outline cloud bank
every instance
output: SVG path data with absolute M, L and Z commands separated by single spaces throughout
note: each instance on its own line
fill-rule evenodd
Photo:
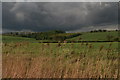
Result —
M 2 5 L 2 10 L 3 15 L 2 17 L 3 25 L 3 29 L 6 30 L 13 30 L 15 31 L 28 30 L 41 32 L 39 31 L 57 30 L 74 31 L 80 29 L 88 30 L 91 26 L 100 26 L 101 28 L 102 24 L 104 26 L 108 26 L 109 29 L 109 24 L 110 25 L 116 25 L 118 21 L 118 3 L 116 2 L 76 2 L 55 2 L 3 2 Z M 114 26 L 112 27 L 113 29 L 114 27 Z M 111 28 L 111 26 L 110 27 Z

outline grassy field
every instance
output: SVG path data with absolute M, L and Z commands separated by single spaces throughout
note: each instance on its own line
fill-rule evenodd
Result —
M 3 78 L 118 78 L 118 63 L 119 53 L 118 48 L 119 50 L 118 43 L 120 42 L 94 42 L 90 43 L 86 42 L 76 43 L 50 43 L 37 43 L 40 42 L 52 42 L 49 40 L 36 40 L 32 38 L 19 37 L 11 36 L 2 36 L 2 62 Z M 107 41 L 107 35 L 109 35 L 114 36 L 111 38 L 115 38 L 118 37 L 118 32 L 112 31 L 110 32 L 94 32 L 96 33 L 85 32 L 81 33 L 82 35 L 72 38 L 66 40 L 70 41 Z
M 110 36 L 114 36 L 110 39 L 113 40 L 115 38 L 119 37 L 120 39 L 119 34 L 119 32 L 115 31 L 112 31 L 108 32 L 92 32 L 94 33 L 87 32 L 83 32 L 82 35 L 69 39 L 66 40 L 73 41 L 77 41 L 75 40 L 80 41 L 108 41 L 108 36 L 107 38 L 108 34 Z
M 66 39 L 64 40 L 69 41 L 116 41 L 115 39 L 119 39 L 117 41 L 119 41 L 120 41 L 119 32 L 117 31 L 112 31 L 108 32 L 91 32 L 93 33 L 89 32 L 83 32 L 79 33 L 80 34 L 82 35 L 80 35 Z M 5 34 L 2 38 L 3 42 L 20 42 L 24 41 L 33 42 L 57 42 L 61 40 L 37 40 L 33 38 L 18 37 L 14 36 L 5 36 Z M 60 37 L 64 36 L 68 37 L 72 35 L 78 34 L 78 33 L 59 33 L 61 34 L 55 34 L 51 36 L 53 37 L 54 36 L 58 37 L 56 36 Z
M 2 42 L 5 43 L 14 42 L 12 43 L 17 42 L 25 42 L 23 41 L 32 42 L 37 42 L 35 39 L 31 38 L 18 37 L 12 36 L 2 36 Z
M 5 41 L 2 45 L 3 55 L 3 78 L 117 78 L 118 76 L 118 42 L 114 42 L 98 43 L 34 43 L 23 41 L 21 42 L 13 42 L 5 43 Z

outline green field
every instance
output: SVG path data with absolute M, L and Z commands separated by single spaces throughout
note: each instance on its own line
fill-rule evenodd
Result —
M 69 43 L 37 43 L 40 42 L 45 42 L 45 40 L 36 40 L 32 38 L 19 37 L 11 36 L 2 36 L 3 44 L 2 44 L 3 64 L 3 78 L 116 78 L 119 76 L 118 73 L 118 59 L 119 53 L 118 48 L 119 50 L 118 43 L 120 42 L 93 42 Z M 115 37 L 117 37 L 116 32 L 105 32 L 103 33 L 83 33 L 80 36 L 69 39 L 70 40 L 77 40 L 81 37 L 85 39 L 84 40 L 88 41 L 93 40 L 106 40 L 106 35 L 108 35 L 110 33 Z M 46 42 L 51 42 L 48 40 L 46 40 Z
M 21 42 L 25 41 L 30 42 L 36 42 L 36 40 L 32 38 L 19 37 L 11 36 L 2 36 L 2 40 L 4 44 L 5 43 L 8 42 L 6 43 L 11 42 Z
M 2 44 L 6 47 L 3 47 L 3 53 L 6 54 L 22 54 L 27 53 L 25 54 L 29 53 L 28 54 L 30 53 L 34 55 L 34 54 L 37 55 L 37 54 L 42 55 L 42 52 L 41 51 L 45 52 L 44 53 L 44 55 L 49 56 L 49 55 L 53 56 L 62 55 L 68 55 L 73 52 L 75 55 L 86 54 L 87 56 L 90 55 L 92 56 L 90 57 L 94 56 L 92 57 L 99 55 L 104 55 L 103 57 L 107 55 L 107 53 L 114 55 L 116 55 L 117 58 L 118 52 L 118 42 L 114 42 L 110 43 L 112 42 L 95 43 L 65 43 L 67 44 L 62 43 L 58 44 L 60 43 L 37 43 L 21 42 L 17 43 L 19 42 L 12 43 L 14 42 L 11 43 L 4 43 Z M 102 52 L 106 51 L 105 52 L 105 53 Z M 50 52 L 53 51 L 52 53 Z
M 66 39 L 64 40 L 69 41 L 120 41 L 120 37 L 119 36 L 118 31 L 112 31 L 108 32 L 92 32 L 94 33 L 88 32 L 83 32 L 78 34 L 82 34 L 80 35 Z M 2 38 L 3 42 L 20 42 L 24 41 L 33 42 L 57 42 L 61 40 L 46 40 L 48 39 L 44 40 L 37 40 L 33 38 L 21 37 L 13 36 L 9 36 L 3 35 Z M 56 36 L 60 37 L 64 37 L 62 36 L 66 37 L 70 37 L 69 36 L 77 34 L 78 33 L 62 33 L 58 34 L 55 34 L 50 37 L 58 37 Z
M 115 40 L 113 39 L 119 37 L 120 39 L 119 34 L 119 33 L 115 31 L 110 31 L 112 32 L 96 32 L 92 33 L 88 32 L 83 32 L 81 36 L 75 37 L 70 39 L 66 39 L 72 41 L 72 40 L 75 41 L 75 40 L 80 41 L 109 41 L 107 36 L 109 35 L 114 37 L 111 37 L 111 40 Z

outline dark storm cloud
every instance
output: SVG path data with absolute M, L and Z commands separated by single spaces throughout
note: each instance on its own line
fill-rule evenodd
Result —
M 29 3 L 24 2 L 20 3 L 21 2 L 13 3 L 9 3 L 5 2 L 7 3 L 3 3 L 3 29 L 14 30 L 24 30 L 41 31 L 53 30 L 57 29 L 69 31 L 74 30 L 81 29 L 84 27 L 88 28 L 90 26 L 95 26 L 111 24 L 117 24 L 118 10 L 118 3 L 99 3 L 94 2 L 89 3 L 85 2 L 86 3 L 81 2 L 73 3 L 68 2 L 66 3 L 59 3 L 55 2 L 49 3 L 44 3 L 36 2 L 38 3 L 28 2 Z

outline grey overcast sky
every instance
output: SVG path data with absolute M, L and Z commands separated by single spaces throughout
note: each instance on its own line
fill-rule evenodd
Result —
M 3 2 L 2 5 L 2 27 L 3 32 L 8 31 L 39 31 L 37 32 L 52 30 L 64 30 L 68 32 L 72 32 L 87 31 L 97 29 L 117 29 L 118 15 L 118 3 L 116 2 Z

